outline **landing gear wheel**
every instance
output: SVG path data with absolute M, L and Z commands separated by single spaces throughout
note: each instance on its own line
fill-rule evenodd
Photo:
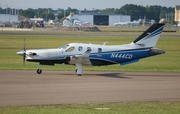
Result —
M 41 74 L 42 72 L 42 70 L 41 69 L 37 69 L 37 74 Z
M 77 70 L 76 68 L 75 72 L 77 73 L 78 68 Z
M 82 74 L 78 74 L 78 76 L 82 76 Z

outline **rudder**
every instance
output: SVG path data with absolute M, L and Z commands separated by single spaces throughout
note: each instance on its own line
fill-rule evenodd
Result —
M 158 40 L 163 29 L 165 24 L 159 23 L 155 24 L 154 24 L 142 34 L 135 40 L 133 42 L 134 44 L 139 45 L 143 45 L 143 47 L 154 47 L 156 44 Z

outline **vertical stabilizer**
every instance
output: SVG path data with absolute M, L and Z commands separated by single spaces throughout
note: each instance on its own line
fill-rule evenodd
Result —
M 157 42 L 164 27 L 164 24 L 156 23 L 158 24 L 154 24 L 142 34 L 135 40 L 133 42 L 134 44 L 139 45 L 145 47 L 153 47 L 155 46 Z

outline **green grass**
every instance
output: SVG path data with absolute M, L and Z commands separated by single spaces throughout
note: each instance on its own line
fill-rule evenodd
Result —
M 3 114 L 179 114 L 180 112 L 180 102 L 129 102 L 125 103 L 112 103 L 94 104 L 72 104 L 54 105 L 49 105 L 31 106 L 12 106 L 0 107 L 0 113 Z
M 7 35 L 1 35 L 0 38 L 0 69 L 5 70 L 35 70 L 39 67 L 38 63 L 32 63 L 26 62 L 25 66 L 23 63 L 22 57 L 16 55 L 16 51 L 23 50 L 24 42 L 24 38 L 26 41 L 26 47 L 27 49 L 38 48 L 56 48 L 65 44 L 73 42 L 92 43 L 99 44 L 103 44 L 105 41 L 107 45 L 122 44 L 126 44 L 131 42 L 137 37 L 128 36 L 120 37 L 116 36 L 110 37 L 112 36 L 39 36 L 31 35 L 33 36 Z M 147 71 L 151 72 L 156 70 L 156 71 L 161 72 L 180 72 L 180 38 L 170 38 L 164 37 L 162 36 L 159 40 L 157 45 L 156 47 L 160 48 L 166 51 L 166 53 L 161 55 L 156 56 L 144 59 L 142 59 L 137 63 L 132 64 L 124 66 L 116 65 L 112 65 L 107 68 L 105 67 L 107 66 L 97 67 L 84 67 L 84 70 L 89 70 L 94 71 L 92 70 L 101 71 Z M 49 66 L 45 66 L 44 65 L 43 70 L 74 70 L 75 68 L 74 66 L 64 65 L 56 65 L 55 67 Z M 92 33 L 87 33 L 90 34 Z

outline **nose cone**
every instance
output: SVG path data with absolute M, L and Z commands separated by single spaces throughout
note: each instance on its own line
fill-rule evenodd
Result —
M 17 52 L 17 55 L 24 56 L 26 53 L 26 51 L 24 50 Z

